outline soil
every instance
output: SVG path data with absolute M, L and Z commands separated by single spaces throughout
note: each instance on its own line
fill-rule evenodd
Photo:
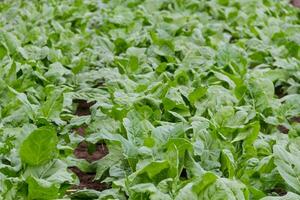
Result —
M 287 191 L 285 189 L 277 187 L 277 188 L 272 189 L 270 192 L 273 193 L 273 192 L 279 195 L 279 196 L 283 196 L 287 194 Z
M 280 86 L 276 86 L 275 89 L 275 95 L 279 98 L 281 98 L 285 96 L 286 95 L 287 95 L 284 90 L 282 85 L 278 85 Z
M 94 180 L 95 176 L 95 173 L 85 173 L 81 171 L 81 170 L 76 167 L 70 167 L 69 169 L 75 173 L 78 177 L 80 181 L 80 183 L 81 184 L 72 186 L 72 189 L 93 189 L 99 191 L 101 191 L 108 188 L 108 185 L 104 183 L 99 182 L 101 181 Z
M 76 158 L 88 160 L 86 161 L 91 162 L 98 160 L 102 158 L 106 155 L 108 154 L 108 150 L 105 144 L 96 144 L 92 152 L 89 152 L 88 144 L 84 141 L 80 143 L 74 151 L 74 154 Z M 77 190 L 82 189 L 93 189 L 99 191 L 101 191 L 108 188 L 108 185 L 105 184 L 94 180 L 95 176 L 95 173 L 85 173 L 76 167 L 70 167 L 69 169 L 73 171 L 78 177 L 80 181 L 79 185 L 73 185 L 72 188 L 73 189 Z M 77 107 L 75 114 L 79 116 L 89 115 L 91 114 L 90 110 L 90 107 L 96 103 L 94 102 L 88 102 L 85 100 L 77 99 L 73 102 L 78 104 Z M 79 127 L 75 130 L 79 135 L 84 136 L 86 127 Z
M 284 134 L 288 134 L 289 130 L 288 128 L 282 125 L 278 125 L 280 126 L 277 126 L 277 128 L 280 132 Z M 290 122 L 299 123 L 300 123 L 300 117 L 298 116 L 290 118 Z
M 278 125 L 277 128 L 280 132 L 284 134 L 288 134 L 289 130 L 289 129 L 282 125 Z
M 86 135 L 85 134 L 85 127 L 79 127 L 75 129 L 76 133 L 82 136 Z
M 300 0 L 292 0 L 292 4 L 296 7 L 299 7 L 300 9 Z
M 87 100 L 76 99 L 75 98 L 74 103 L 78 103 L 77 109 L 75 113 L 76 115 L 81 116 L 89 115 L 91 114 L 90 107 L 96 103 L 94 101 L 90 102 L 85 101 Z
M 108 150 L 105 145 L 106 144 L 96 144 L 95 152 L 89 153 L 88 148 L 88 144 L 85 142 L 81 142 L 74 151 L 74 155 L 78 158 L 80 159 L 84 159 L 88 161 L 88 162 L 92 162 L 98 160 L 102 158 L 106 155 L 108 154 Z
M 290 119 L 292 123 L 293 122 L 300 123 L 300 116 L 296 116 L 298 117 L 293 117 Z

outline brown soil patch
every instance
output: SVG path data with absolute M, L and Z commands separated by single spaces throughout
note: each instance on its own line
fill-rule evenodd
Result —
M 93 189 L 99 191 L 109 188 L 109 186 L 108 185 L 97 180 L 94 180 L 95 176 L 95 173 L 85 173 L 76 167 L 70 167 L 69 169 L 75 173 L 78 177 L 80 182 L 79 185 L 74 185 L 73 184 L 72 189 L 78 190 L 85 189 Z M 92 162 L 100 159 L 106 155 L 108 154 L 108 150 L 105 145 L 106 144 L 96 144 L 96 147 L 94 152 L 90 153 L 88 151 L 88 144 L 85 142 L 81 142 L 78 146 L 74 151 L 74 155 L 78 158 L 82 159 L 86 159 L 88 162 Z
M 300 0 L 292 0 L 292 4 L 296 7 L 299 7 L 300 9 Z
M 82 136 L 86 135 L 85 134 L 85 128 L 83 127 L 79 127 L 75 129 L 76 133 Z
M 79 185 L 73 185 L 71 189 L 77 190 L 86 189 L 93 189 L 99 191 L 101 191 L 110 187 L 106 184 L 99 182 L 101 181 L 94 180 L 95 176 L 95 173 L 85 173 L 76 167 L 70 167 L 69 169 L 75 173 L 78 177 L 80 182 Z M 92 152 L 89 152 L 88 144 L 84 141 L 80 143 L 79 144 L 74 151 L 74 154 L 76 158 L 88 160 L 86 161 L 91 162 L 98 160 L 102 158 L 106 155 L 108 154 L 108 150 L 105 144 L 98 144 L 94 147 Z M 84 100 L 77 99 L 73 102 L 78 104 L 77 107 L 75 114 L 79 116 L 89 115 L 91 114 L 90 107 L 96 103 L 94 102 L 88 102 Z M 84 136 L 86 127 L 82 126 L 75 129 L 75 130 L 79 135 Z
M 99 191 L 101 191 L 108 188 L 108 185 L 97 180 L 94 180 L 95 176 L 95 173 L 85 173 L 81 171 L 81 170 L 76 167 L 70 167 L 69 169 L 75 173 L 78 177 L 80 181 L 80 183 L 81 184 L 72 186 L 72 189 L 93 189 Z
M 108 154 L 108 150 L 105 144 L 96 144 L 96 147 L 94 152 L 90 153 L 88 150 L 88 144 L 85 142 L 81 142 L 74 151 L 74 155 L 78 158 L 87 160 L 88 162 L 92 162 L 98 160 L 102 158 L 106 155 Z
M 94 100 L 93 102 L 87 102 L 86 100 L 76 99 L 75 98 L 74 103 L 78 103 L 77 109 L 75 113 L 76 115 L 81 116 L 89 115 L 91 114 L 90 109 L 91 106 L 95 104 Z
M 299 116 L 297 117 L 292 117 L 290 120 L 293 122 L 300 123 L 300 117 Z
M 289 130 L 289 129 L 282 125 L 278 125 L 277 128 L 280 132 L 284 134 L 288 134 Z

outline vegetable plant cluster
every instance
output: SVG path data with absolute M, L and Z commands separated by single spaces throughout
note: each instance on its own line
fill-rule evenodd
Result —
M 300 198 L 300 11 L 285 0 L 83 0 L 2 0 L 0 4 L 0 200 L 35 200 L 69 199 L 127 200 L 296 200 Z M 102 144 L 108 153 L 102 159 L 90 160 L 74 155 L 79 145 L 84 143 L 90 155 L 97 150 L 97 145 Z M 85 174 L 93 174 L 93 180 L 104 185 L 102 189 L 80 187 L 81 181 L 74 168 Z M 88 105 L 84 114 L 76 114 L 81 101 Z

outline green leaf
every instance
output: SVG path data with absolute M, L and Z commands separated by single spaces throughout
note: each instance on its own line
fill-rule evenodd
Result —
M 59 189 L 58 185 L 51 183 L 45 180 L 31 177 L 28 177 L 26 181 L 28 184 L 28 198 L 31 199 L 43 199 L 48 200 L 55 199 L 58 197 L 58 193 Z
M 44 164 L 52 159 L 56 156 L 57 151 L 57 147 L 56 147 L 58 139 L 55 130 L 51 127 L 42 127 L 33 131 L 23 142 L 20 147 L 20 155 L 23 162 L 28 164 L 31 165 L 39 165 Z
M 101 179 L 103 175 L 108 169 L 113 167 L 115 165 L 120 162 L 124 159 L 124 155 L 122 153 L 122 149 L 117 145 L 113 145 L 109 146 L 109 154 L 105 156 L 105 157 L 98 161 L 96 163 L 97 168 L 96 169 L 96 174 L 95 179 Z
M 30 177 L 39 178 L 45 180 L 52 183 L 60 184 L 67 183 L 71 184 L 71 183 L 75 184 L 75 178 L 71 175 L 73 174 L 67 170 L 68 166 L 64 161 L 60 160 L 54 160 L 52 161 L 47 163 L 43 165 L 33 166 L 28 166 L 25 171 L 23 175 L 25 177 Z
M 199 199 L 198 196 L 208 187 L 216 181 L 217 177 L 217 176 L 212 173 L 208 172 L 208 173 L 203 174 L 199 177 L 193 182 L 189 183 L 185 186 L 179 190 L 178 194 L 176 195 L 175 200 L 187 200 L 191 198 L 194 199 Z
M 259 122 L 254 122 L 248 125 L 244 128 L 239 131 L 237 136 L 232 140 L 232 143 L 239 141 L 244 140 L 245 143 L 243 144 L 248 145 L 252 145 L 252 144 L 256 139 L 258 135 L 260 129 L 260 125 Z
M 59 89 L 55 90 L 53 90 L 49 88 L 50 90 L 51 91 L 47 92 L 47 98 L 45 102 L 41 105 L 40 110 L 45 118 L 48 119 L 55 120 L 53 119 L 58 119 L 60 114 L 62 110 L 63 102 L 63 98 L 62 93 L 63 95 L 63 90 Z
M 147 137 L 147 132 L 150 132 L 152 128 L 152 126 L 150 122 L 142 118 L 142 116 L 140 116 L 140 114 L 134 111 L 130 111 L 127 116 L 123 121 L 123 124 L 125 128 L 127 133 L 127 137 L 130 142 L 137 145 L 141 145 L 142 142 L 143 144 L 143 139 Z
M 6 45 L 4 45 L 0 43 L 0 59 L 3 59 L 7 54 L 7 50 L 5 46 Z
M 13 33 L 7 32 L 5 30 L 1 30 L 0 33 L 0 41 L 6 44 L 7 47 L 10 53 L 13 54 L 17 51 L 17 48 L 21 46 L 20 41 L 18 39 Z
M 169 124 L 157 127 L 156 128 L 152 130 L 152 136 L 156 142 L 157 145 L 159 145 L 167 143 L 169 139 L 173 138 L 177 138 L 181 137 L 184 133 L 183 124 L 179 123 L 180 124 Z
M 278 144 L 274 145 L 273 149 L 275 158 L 275 164 L 280 174 L 287 184 L 293 188 L 293 189 L 299 193 L 300 193 L 300 162 L 298 158 L 300 154 L 299 141 L 299 140 L 296 141 L 289 144 Z
M 170 166 L 168 161 L 154 161 L 152 162 L 151 162 L 139 170 L 129 176 L 129 180 L 134 180 L 137 176 L 141 175 L 145 175 L 146 174 L 150 179 L 154 179 L 157 176 L 164 170 L 169 168 Z M 158 177 L 160 179 L 164 177 Z
M 207 91 L 207 89 L 203 87 L 200 87 L 196 88 L 190 93 L 188 97 L 191 103 L 192 104 L 193 104 L 199 99 L 205 95 Z
M 173 199 L 167 194 L 165 194 L 155 187 L 153 184 L 149 183 L 145 183 L 143 184 L 138 184 L 130 188 L 132 190 L 135 192 L 141 193 L 143 194 L 150 193 L 150 199 L 165 200 L 169 200 Z
M 203 174 L 199 180 L 195 182 L 192 188 L 193 191 L 198 194 L 202 192 L 213 183 L 217 180 L 217 176 L 214 174 L 209 172 L 204 174 Z
M 289 191 L 286 195 L 279 197 L 274 197 L 268 196 L 261 199 L 262 200 L 295 200 L 300 199 L 300 196 L 294 193 L 290 192 Z
M 225 149 L 223 149 L 221 153 L 221 170 L 222 170 L 224 175 L 229 178 L 233 178 L 235 175 L 235 170 L 236 166 L 233 155 L 229 150 Z

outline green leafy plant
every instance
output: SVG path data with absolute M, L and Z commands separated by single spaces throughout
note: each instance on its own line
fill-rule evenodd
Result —
M 300 150 L 299 145 L 300 127 L 299 123 L 300 111 L 300 10 L 291 5 L 288 0 L 90 0 L 40 1 L 6 0 L 0 2 L 0 200 L 74 199 L 167 200 L 224 200 L 300 200 Z M 86 155 L 78 155 L 79 148 L 86 148 Z M 89 184 L 83 184 L 83 175 L 88 176 Z M 89 187 L 93 184 L 99 184 L 97 188 Z

